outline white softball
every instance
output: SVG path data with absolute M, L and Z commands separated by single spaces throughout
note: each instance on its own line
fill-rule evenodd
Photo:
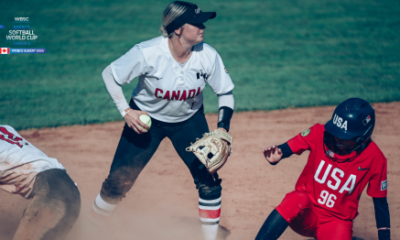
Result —
M 143 114 L 141 115 L 140 115 L 139 119 L 145 124 L 149 126 L 150 129 L 152 123 L 151 120 L 151 118 L 147 115 Z

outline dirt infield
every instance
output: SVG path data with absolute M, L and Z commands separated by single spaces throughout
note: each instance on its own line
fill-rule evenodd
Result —
M 47 129 L 20 131 L 23 136 L 51 157 L 57 158 L 67 169 L 69 174 L 78 185 L 82 198 L 82 210 L 79 218 L 68 238 L 69 240 L 92 239 L 135 239 L 139 240 L 156 239 L 201 239 L 198 224 L 198 196 L 190 174 L 176 152 L 168 139 L 164 140 L 153 158 L 146 167 L 132 189 L 119 206 L 110 224 L 100 229 L 93 229 L 87 222 L 87 216 L 92 203 L 99 191 L 102 182 L 107 175 L 122 130 L 123 122 L 114 122 L 100 125 L 72 126 Z M 291 157 L 272 167 L 264 160 L 261 150 L 267 145 L 283 142 L 317 122 L 325 123 L 330 117 L 335 107 L 319 107 L 317 108 L 291 109 L 266 112 L 254 112 L 238 113 L 233 116 L 231 131 L 234 139 L 233 154 L 220 173 L 223 188 L 221 225 L 230 231 L 229 240 L 253 239 L 267 216 L 282 199 L 286 193 L 293 190 L 296 181 L 305 164 L 308 154 Z M 388 158 L 389 205 L 391 213 L 392 239 L 400 239 L 400 172 L 400 102 L 384 104 L 374 104 L 378 121 L 372 138 Z M 29 202 L 16 195 L 0 192 L 0 239 L 11 239 L 21 218 L 23 211 Z M 367 240 L 377 239 L 377 234 L 372 200 L 365 192 L 361 198 L 359 211 L 360 215 L 354 220 L 354 236 Z M 304 239 L 288 229 L 280 239 Z M 206 115 L 212 130 L 216 125 L 217 115 Z

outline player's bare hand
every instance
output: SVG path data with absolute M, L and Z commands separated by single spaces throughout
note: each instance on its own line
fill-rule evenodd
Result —
M 136 133 L 141 134 L 148 132 L 148 126 L 140 120 L 140 115 L 144 114 L 147 115 L 148 115 L 148 113 L 143 111 L 137 110 L 131 110 L 124 116 L 125 121 L 129 127 L 135 131 Z
M 281 160 L 282 156 L 282 152 L 280 148 L 276 145 L 272 145 L 263 149 L 263 153 L 265 158 L 271 165 L 275 165 Z

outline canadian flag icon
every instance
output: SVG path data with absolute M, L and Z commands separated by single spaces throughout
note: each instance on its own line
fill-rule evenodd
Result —
M 9 54 L 9 48 L 1 48 L 1 54 Z

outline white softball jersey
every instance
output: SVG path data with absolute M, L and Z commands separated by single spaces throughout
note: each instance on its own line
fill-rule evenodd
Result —
M 112 73 L 115 80 L 119 85 L 129 84 L 134 78 L 139 77 L 137 85 L 132 94 L 132 98 L 136 104 L 142 111 L 146 111 L 151 117 L 164 122 L 180 122 L 188 119 L 196 113 L 203 103 L 203 96 L 202 92 L 208 82 L 214 94 L 221 95 L 232 91 L 234 85 L 228 73 L 225 68 L 221 58 L 214 48 L 203 42 L 198 44 L 193 47 L 191 56 L 185 64 L 181 64 L 174 59 L 168 47 L 168 38 L 161 36 L 136 45 L 125 54 L 111 64 Z
M 55 158 L 51 158 L 20 136 L 15 129 L 7 125 L 0 125 L 0 188 L 8 192 L 19 194 L 26 198 L 32 191 L 34 180 L 37 174 L 45 170 L 56 168 L 59 169 L 65 169 Z

